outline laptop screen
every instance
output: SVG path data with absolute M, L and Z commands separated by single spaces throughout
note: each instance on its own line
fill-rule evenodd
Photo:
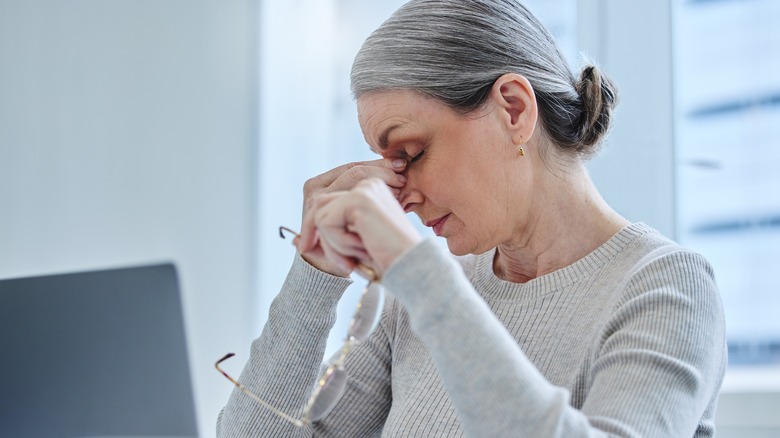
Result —
M 197 437 L 196 419 L 177 275 L 173 264 L 159 265 L 14 279 L 0 280 L 0 396 L 0 437 Z

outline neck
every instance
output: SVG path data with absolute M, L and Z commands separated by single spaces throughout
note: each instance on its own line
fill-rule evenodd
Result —
M 498 245 L 493 265 L 495 274 L 503 280 L 521 283 L 570 265 L 590 253 L 603 244 L 629 223 L 608 206 L 594 186 L 583 164 L 576 164 L 562 174 L 547 173 L 534 183 L 534 200 L 529 211 L 533 212 L 522 221 L 511 240 Z

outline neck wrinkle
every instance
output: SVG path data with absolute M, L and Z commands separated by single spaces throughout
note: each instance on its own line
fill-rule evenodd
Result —
M 505 280 L 496 275 L 492 265 L 497 253 L 496 249 L 491 250 L 477 256 L 473 281 L 476 288 L 488 301 L 511 301 L 533 299 L 543 295 L 561 290 L 587 277 L 598 275 L 602 268 L 639 237 L 655 231 L 641 222 L 630 224 L 623 228 L 602 245 L 589 254 L 572 264 L 521 283 Z

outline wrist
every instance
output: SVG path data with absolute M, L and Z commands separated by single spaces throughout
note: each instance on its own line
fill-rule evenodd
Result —
M 391 254 L 378 264 L 380 268 L 382 275 L 390 270 L 396 264 L 401 260 L 417 246 L 424 241 L 423 237 L 418 235 L 410 236 L 398 242 Z
M 351 273 L 351 272 L 340 267 L 336 264 L 323 257 L 312 256 L 299 253 L 300 257 L 309 265 L 313 268 L 324 273 L 334 276 L 344 278 L 349 278 Z

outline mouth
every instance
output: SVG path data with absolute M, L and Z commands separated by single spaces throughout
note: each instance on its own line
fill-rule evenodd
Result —
M 441 235 L 441 231 L 446 221 L 450 215 L 448 214 L 444 216 L 433 220 L 425 222 L 425 226 L 431 227 L 436 235 L 439 236 Z

